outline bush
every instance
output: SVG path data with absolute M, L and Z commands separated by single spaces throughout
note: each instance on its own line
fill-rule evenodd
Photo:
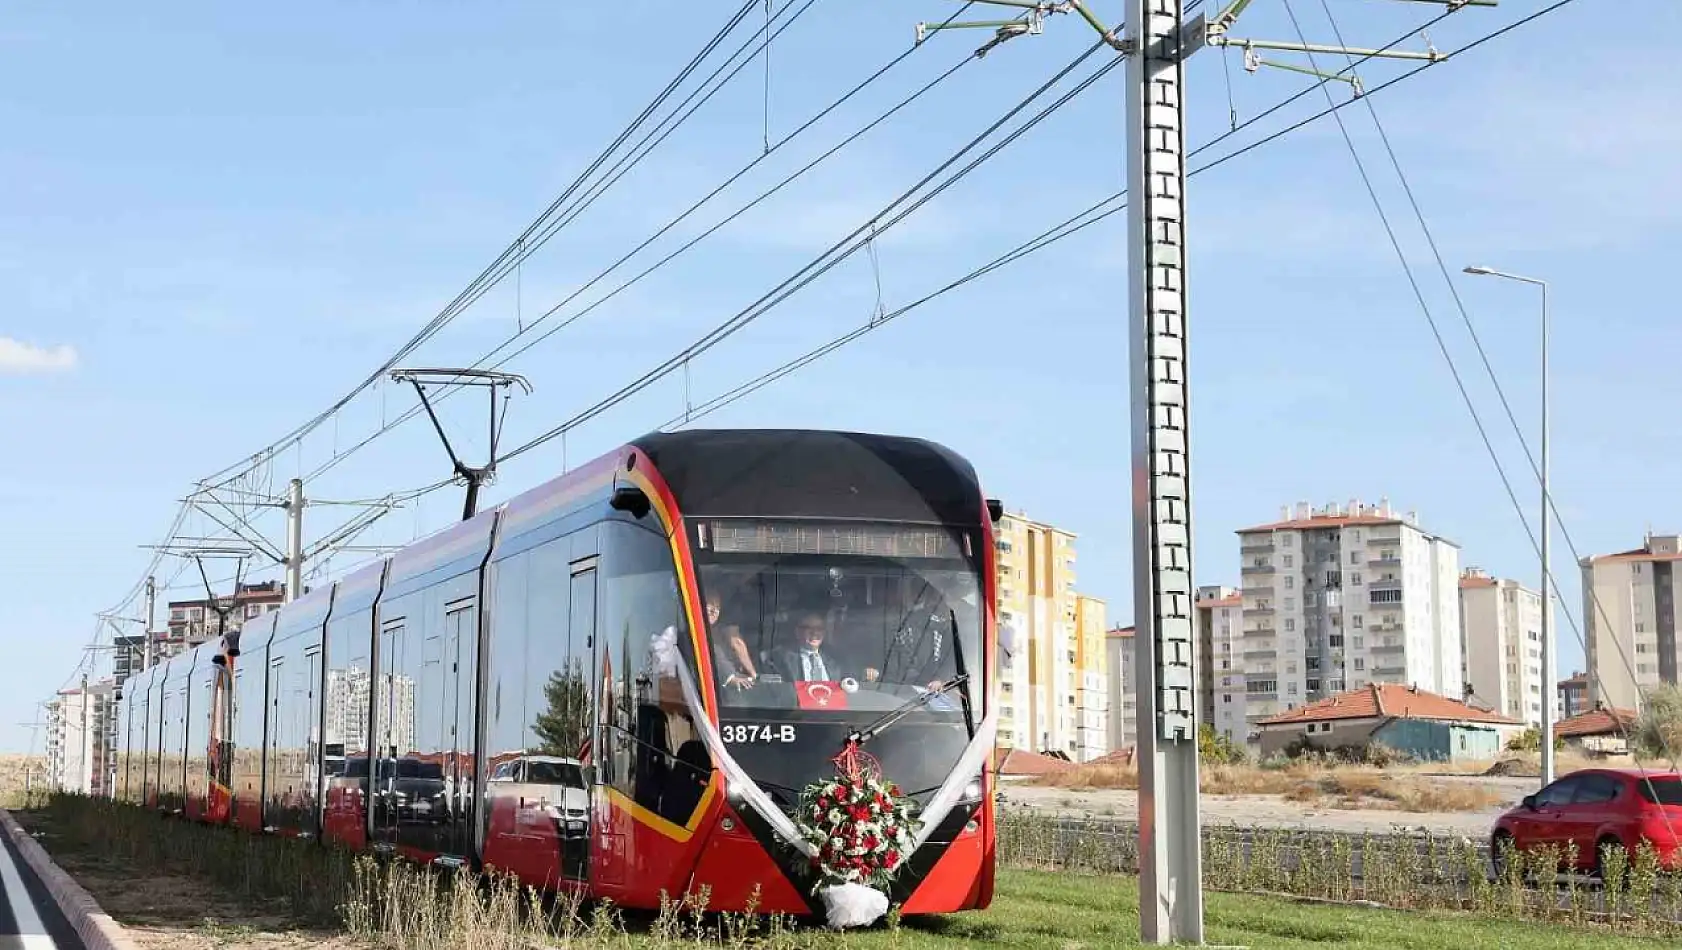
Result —
M 1674 684 L 1661 684 L 1645 692 L 1644 705 L 1634 730 L 1634 744 L 1641 753 L 1647 756 L 1668 760 L 1682 759 L 1682 688 Z
M 1510 739 L 1506 747 L 1507 751 L 1540 753 L 1541 733 L 1539 727 L 1532 726 Z M 1563 740 L 1556 737 L 1554 743 L 1554 748 L 1556 752 L 1563 750 L 1565 745 Z
M 1198 738 L 1199 758 L 1200 762 L 1211 764 L 1239 764 L 1245 761 L 1246 755 L 1244 748 L 1225 735 L 1216 731 L 1210 723 L 1202 723 L 1199 728 Z

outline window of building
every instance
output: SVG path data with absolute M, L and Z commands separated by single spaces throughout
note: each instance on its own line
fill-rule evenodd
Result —
M 1285 583 L 1284 586 L 1288 589 L 1294 588 L 1294 576 L 1286 575 L 1284 579 Z
M 1351 552 L 1350 559 L 1350 564 L 1360 564 L 1360 552 Z
M 1288 631 L 1295 631 L 1295 620 L 1289 618 L 1285 620 L 1284 629 Z
M 1352 627 L 1356 629 L 1362 629 L 1364 624 L 1364 616 L 1359 614 L 1352 615 Z
M 1352 586 L 1361 586 L 1363 582 L 1361 573 L 1355 572 L 1351 572 L 1351 578 L 1350 582 Z
M 1364 658 L 1360 657 L 1356 657 L 1353 662 L 1353 669 L 1360 671 L 1365 670 L 1364 662 Z
M 1642 622 L 1636 622 L 1634 626 L 1635 632 L 1640 633 L 1645 633 L 1645 624 Z
M 1289 596 L 1284 599 L 1284 608 L 1287 610 L 1291 610 L 1295 609 L 1295 598 Z
M 1329 637 L 1329 646 L 1333 649 L 1341 649 L 1344 645 L 1344 637 L 1340 634 L 1334 634 Z
M 1294 556 L 1287 554 L 1282 556 L 1283 562 L 1283 566 L 1288 568 L 1293 566 L 1294 562 Z

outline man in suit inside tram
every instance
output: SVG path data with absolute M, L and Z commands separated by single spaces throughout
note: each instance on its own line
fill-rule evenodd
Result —
M 785 677 L 793 681 L 838 681 L 849 677 L 860 679 L 858 672 L 852 669 L 850 664 L 826 644 L 828 625 L 823 613 L 816 610 L 805 610 L 796 615 L 794 646 L 778 652 L 778 665 Z

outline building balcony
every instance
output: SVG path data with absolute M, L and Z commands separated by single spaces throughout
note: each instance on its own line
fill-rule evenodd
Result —
M 1275 591 L 1272 585 L 1265 586 L 1251 586 L 1242 588 L 1241 592 L 1244 597 L 1271 597 Z
M 1257 565 L 1252 564 L 1241 567 L 1241 575 L 1271 575 L 1277 572 L 1278 568 L 1272 565 Z
M 1242 554 L 1267 553 L 1275 550 L 1275 544 L 1271 537 L 1263 539 L 1252 539 L 1242 540 L 1240 549 Z
M 1254 650 L 1246 651 L 1243 655 L 1246 662 L 1257 662 L 1266 660 L 1270 661 L 1275 659 L 1277 655 L 1277 650 L 1267 649 L 1269 650 Z
M 1242 611 L 1247 615 L 1266 616 L 1272 616 L 1275 612 L 1275 608 L 1271 606 L 1245 606 Z
M 1384 666 L 1375 668 L 1371 671 L 1374 679 L 1383 680 L 1391 682 L 1400 682 L 1405 679 L 1407 671 L 1405 666 Z
M 1396 644 L 1394 645 L 1377 645 L 1370 648 L 1370 652 L 1376 656 L 1386 656 L 1403 655 L 1406 651 L 1406 644 Z
M 1369 568 L 1400 567 L 1402 560 L 1398 557 L 1374 557 L 1368 560 L 1367 564 Z
M 1367 543 L 1369 547 L 1380 547 L 1388 545 L 1401 545 L 1402 541 L 1401 535 L 1399 532 L 1395 534 L 1373 534 L 1368 536 Z

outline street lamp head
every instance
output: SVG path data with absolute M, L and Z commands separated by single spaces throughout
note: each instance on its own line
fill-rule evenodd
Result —
M 1495 272 L 1490 268 L 1482 266 L 1468 266 L 1463 269 L 1465 273 L 1475 275 L 1493 275 Z

